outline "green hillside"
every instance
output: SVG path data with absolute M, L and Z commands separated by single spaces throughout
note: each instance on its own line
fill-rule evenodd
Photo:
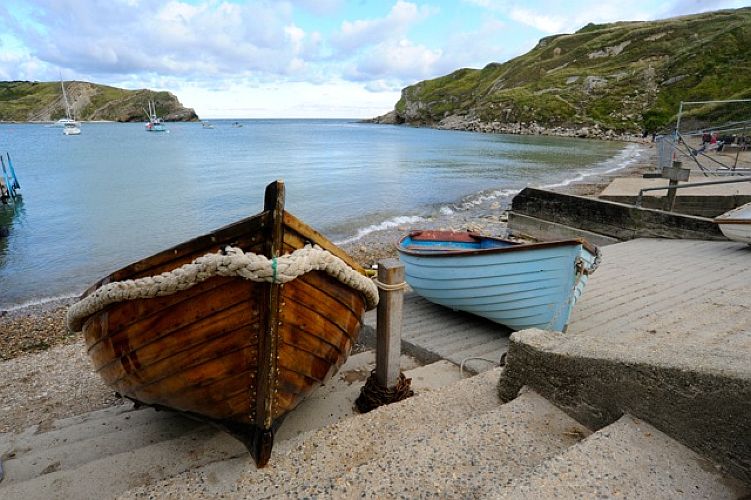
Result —
M 680 101 L 751 98 L 751 7 L 647 22 L 623 22 L 599 25 L 589 24 L 573 34 L 554 35 L 543 39 L 530 52 L 502 64 L 492 63 L 481 69 L 462 69 L 445 76 L 415 84 L 404 89 L 394 111 L 379 120 L 449 128 L 513 130 L 514 126 L 536 124 L 545 127 L 583 128 L 595 126 L 620 133 L 665 130 L 674 122 Z M 695 111 L 729 119 L 733 112 L 738 113 L 738 107 L 719 110 L 706 107 Z
M 67 97 L 77 120 L 107 120 L 123 122 L 146 120 L 145 111 L 150 100 L 156 103 L 158 115 L 170 121 L 191 121 L 199 119 L 193 110 L 182 106 L 177 97 L 168 92 L 158 92 L 145 89 L 137 90 L 128 90 L 86 82 L 66 81 L 65 85 Z M 41 82 L 14 81 L 0 83 L 0 121 L 53 121 L 65 116 L 65 107 L 60 82 Z

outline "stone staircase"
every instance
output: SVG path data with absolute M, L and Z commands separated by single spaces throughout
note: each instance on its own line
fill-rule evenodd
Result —
M 499 498 L 527 499 L 554 498 L 607 498 L 611 497 L 668 499 L 693 498 L 739 498 L 748 492 L 748 488 L 734 480 L 721 477 L 711 463 L 648 424 L 630 416 L 624 416 L 616 422 L 604 428 L 557 456 L 540 464 L 531 471 L 514 479 L 500 491 Z
M 53 430 L 38 434 L 35 426 L 17 436 L 7 436 L 0 449 L 6 457 L 4 461 L 5 477 L 0 486 L 0 498 L 39 499 L 107 498 L 134 487 L 184 472 L 187 468 L 196 467 L 242 454 L 245 450 L 239 442 L 207 425 L 187 419 L 169 412 L 158 412 L 152 409 L 135 410 L 130 404 L 93 412 L 82 416 L 57 421 Z
M 645 423 L 626 416 L 593 434 L 532 390 L 522 390 L 519 396 L 504 405 L 497 399 L 499 368 L 420 394 L 408 400 L 299 434 L 277 444 L 268 467 L 258 471 L 242 446 L 232 438 L 205 425 L 165 412 L 121 406 L 59 421 L 47 432 L 37 433 L 34 428 L 20 435 L 0 437 L 0 453 L 5 453 L 6 477 L 0 485 L 0 498 L 14 499 L 171 497 L 322 498 L 413 498 L 433 496 L 449 498 L 574 498 L 599 495 L 645 498 L 737 498 L 748 492 L 742 484 L 722 476 L 710 462 Z

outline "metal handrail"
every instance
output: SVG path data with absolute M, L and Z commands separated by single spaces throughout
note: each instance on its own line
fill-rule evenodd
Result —
M 642 202 L 644 192 L 649 191 L 675 189 L 704 186 L 709 185 L 734 183 L 743 182 L 751 182 L 751 177 L 747 178 L 745 177 L 741 179 L 737 179 L 691 183 L 686 184 L 644 188 L 640 189 L 635 204 L 636 207 L 640 207 Z

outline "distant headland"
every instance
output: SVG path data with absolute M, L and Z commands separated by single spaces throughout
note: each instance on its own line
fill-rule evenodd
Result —
M 529 134 L 572 135 L 584 137 L 609 138 L 671 130 L 681 101 L 751 99 L 751 73 L 745 70 L 751 63 L 751 7 L 645 22 L 619 22 L 607 24 L 589 24 L 572 34 L 560 34 L 543 38 L 530 52 L 503 63 L 491 63 L 481 69 L 460 69 L 448 75 L 414 84 L 403 89 L 394 111 L 367 121 L 472 131 Z M 750 106 L 706 106 L 697 109 L 682 119 L 747 120 Z
M 175 95 L 166 91 L 156 91 L 145 89 L 129 90 L 82 81 L 64 81 L 68 100 L 77 120 L 88 121 L 139 122 L 146 120 L 145 110 L 149 101 L 156 103 L 157 114 L 167 121 L 197 121 L 199 118 L 193 109 L 184 107 Z M 66 116 L 65 107 L 60 82 L 0 81 L 0 121 L 9 122 L 50 122 Z

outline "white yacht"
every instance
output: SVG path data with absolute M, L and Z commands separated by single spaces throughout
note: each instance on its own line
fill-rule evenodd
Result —
M 79 124 L 74 121 L 64 123 L 63 131 L 64 135 L 81 135 L 81 130 Z
M 61 76 L 61 85 L 62 91 L 66 112 L 66 118 L 61 118 L 56 122 L 56 126 L 63 127 L 63 131 L 64 135 L 80 135 L 81 133 L 80 124 L 74 118 L 74 114 L 67 99 L 64 83 Z

